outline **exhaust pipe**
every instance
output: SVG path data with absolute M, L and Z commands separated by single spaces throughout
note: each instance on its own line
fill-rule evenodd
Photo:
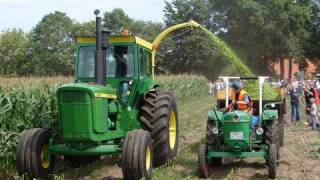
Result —
M 96 16 L 96 41 L 95 68 L 95 80 L 96 84 L 105 85 L 106 85 L 106 51 L 108 47 L 108 38 L 110 33 L 111 32 L 105 29 L 102 29 L 101 18 L 101 17 L 97 16 L 101 13 L 100 12 L 99 10 L 95 10 L 94 13 Z

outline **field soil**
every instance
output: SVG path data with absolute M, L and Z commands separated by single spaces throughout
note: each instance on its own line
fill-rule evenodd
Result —
M 197 162 L 197 151 L 199 144 L 203 143 L 205 135 L 205 129 L 206 113 L 212 106 L 213 100 L 209 99 L 191 103 L 191 105 L 185 104 L 181 105 L 179 110 L 180 116 L 180 138 L 179 155 L 170 163 L 154 170 L 154 179 L 198 179 Z M 285 128 L 285 142 L 280 152 L 281 158 L 277 173 L 277 179 L 310 180 L 320 180 L 320 131 L 311 131 L 310 127 L 307 127 L 303 124 L 304 120 L 298 123 L 292 123 L 288 117 L 290 112 L 287 113 Z M 213 174 L 207 179 L 232 179 L 236 180 L 259 179 L 268 179 L 268 171 L 263 158 L 246 158 L 242 159 L 224 158 L 222 167 L 214 169 Z M 122 174 L 120 165 L 121 159 L 115 155 L 114 157 L 104 157 L 102 161 L 76 169 L 63 169 L 63 179 L 122 179 Z

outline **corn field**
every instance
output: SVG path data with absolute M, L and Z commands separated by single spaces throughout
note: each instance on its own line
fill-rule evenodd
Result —
M 0 153 L 0 176 L 6 174 L 14 172 L 15 156 L 16 147 L 19 135 L 24 130 L 33 127 L 54 127 L 57 121 L 57 110 L 55 92 L 58 86 L 61 84 L 72 81 L 72 77 L 38 77 L 16 78 L 0 78 Z M 157 80 L 160 85 L 161 89 L 172 91 L 175 95 L 178 103 L 189 101 L 200 96 L 207 95 L 208 92 L 207 81 L 206 77 L 191 75 L 178 75 L 176 76 L 158 76 Z

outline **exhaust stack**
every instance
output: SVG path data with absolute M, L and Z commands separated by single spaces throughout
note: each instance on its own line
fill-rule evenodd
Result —
M 97 16 L 101 13 L 100 12 L 99 10 L 95 10 L 94 13 L 96 16 L 96 45 L 95 64 L 95 82 L 98 84 L 102 85 L 106 85 L 106 50 L 108 47 L 108 38 L 110 33 L 111 32 L 105 29 L 102 29 L 101 18 L 101 17 Z

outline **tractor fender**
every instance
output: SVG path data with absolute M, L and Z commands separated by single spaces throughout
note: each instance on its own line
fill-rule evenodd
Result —
M 278 110 L 264 110 L 262 115 L 262 119 L 265 120 L 271 120 L 278 119 Z

